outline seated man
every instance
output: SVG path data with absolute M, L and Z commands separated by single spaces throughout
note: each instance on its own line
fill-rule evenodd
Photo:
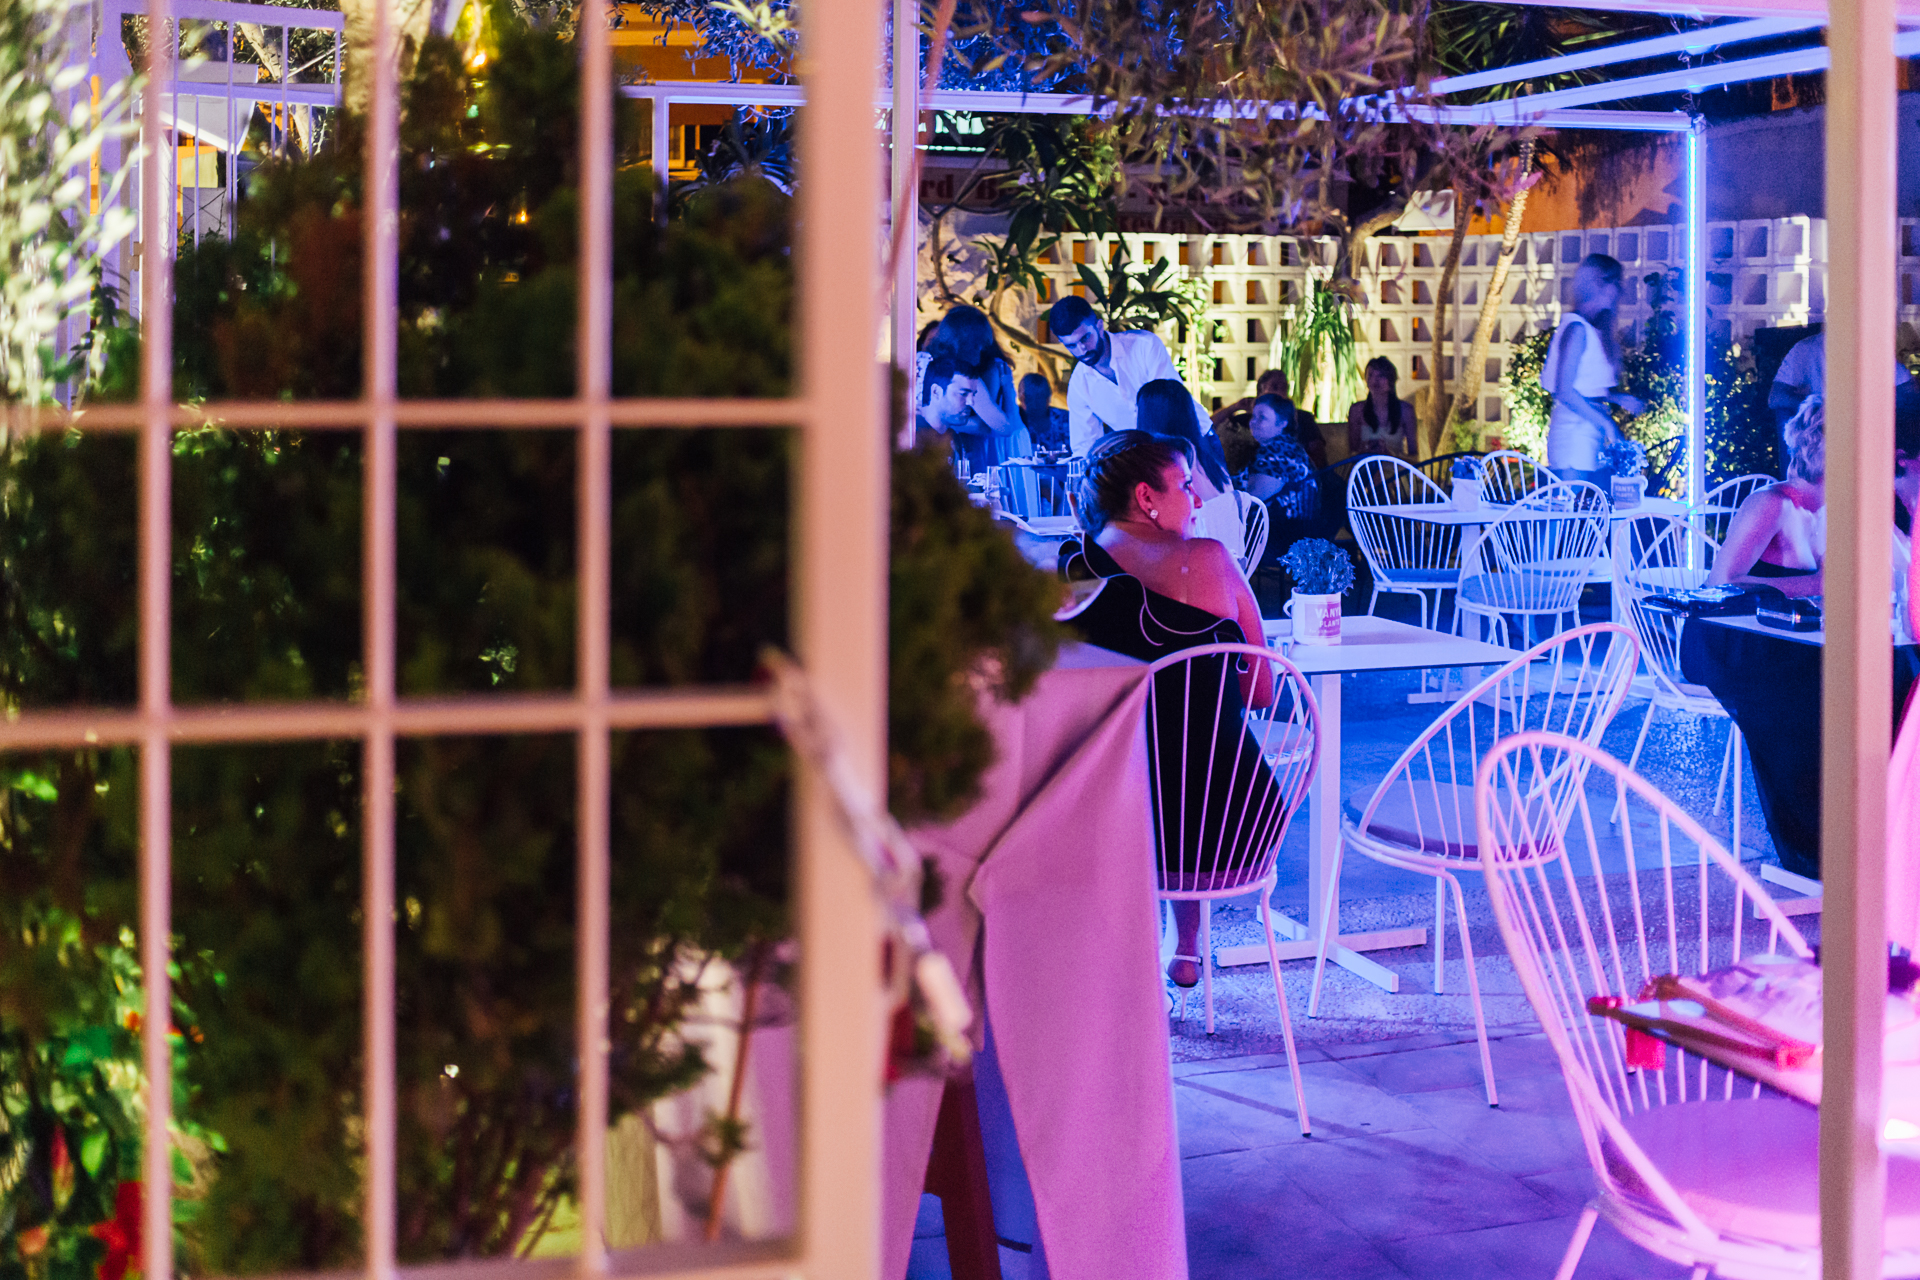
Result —
M 971 471 L 976 471 L 986 464 L 982 437 L 953 430 L 953 424 L 966 418 L 977 384 L 975 380 L 959 372 L 951 358 L 940 355 L 929 361 L 921 380 L 922 403 L 916 409 L 915 443 L 918 448 L 934 440 L 944 440 L 956 460 L 965 458 Z

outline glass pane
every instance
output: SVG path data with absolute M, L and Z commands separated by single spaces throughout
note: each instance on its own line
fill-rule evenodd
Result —
M 791 433 L 772 429 L 647 430 L 617 432 L 613 449 L 612 678 L 616 685 L 740 682 L 750 678 L 764 645 L 786 646 L 790 606 L 786 587 L 790 553 Z
M 174 754 L 174 890 L 176 1066 L 176 1208 L 187 1271 L 201 1275 L 252 1275 L 357 1267 L 362 1259 L 363 1067 L 360 793 L 361 749 L 357 743 L 330 742 L 275 746 L 247 745 L 177 750 Z
M 417 739 L 399 744 L 396 894 L 399 910 L 397 957 L 400 1257 L 404 1261 L 570 1254 L 578 1248 L 573 1157 L 576 1117 L 575 990 L 575 747 L 567 737 Z
M 0 1237 L 10 1273 L 82 1280 L 110 1258 L 104 1227 L 129 1221 L 127 1192 L 141 1176 L 140 970 L 133 925 L 139 915 L 136 862 L 129 818 L 138 780 L 132 753 L 87 751 L 0 758 L 0 1059 Z
M 358 683 L 362 660 L 361 561 L 364 437 L 358 432 L 231 431 L 210 429 L 183 434 L 176 442 L 173 475 L 174 557 L 173 641 L 174 699 L 177 703 L 268 698 L 345 698 Z
M 613 1249 L 675 1241 L 774 1239 L 794 1229 L 797 1162 L 797 1068 L 788 893 L 788 755 L 777 733 L 754 729 L 620 734 L 613 742 L 611 1135 L 608 1150 L 608 1243 Z
M 42 707 L 71 704 L 124 705 L 136 701 L 137 470 L 132 437 L 21 435 L 0 450 L 0 611 L 0 691 L 11 706 Z

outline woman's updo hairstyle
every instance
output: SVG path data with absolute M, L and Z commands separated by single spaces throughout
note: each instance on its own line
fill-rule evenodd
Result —
M 1195 460 L 1192 446 L 1185 440 L 1138 430 L 1109 432 L 1094 444 L 1086 456 L 1086 469 L 1078 496 L 1079 517 L 1089 537 L 1097 536 L 1109 522 L 1128 516 L 1136 487 L 1143 482 L 1158 490 L 1168 467 L 1183 458 L 1191 468 Z
M 1787 467 L 1788 478 L 1817 482 L 1824 477 L 1825 451 L 1825 418 L 1823 397 L 1810 394 L 1783 428 L 1783 435 L 1790 455 Z

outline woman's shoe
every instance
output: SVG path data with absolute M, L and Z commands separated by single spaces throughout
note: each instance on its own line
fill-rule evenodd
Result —
M 1180 955 L 1176 954 L 1168 964 L 1166 972 L 1168 979 L 1177 987 L 1183 989 L 1192 989 L 1199 984 L 1201 976 L 1201 963 L 1198 957 Z

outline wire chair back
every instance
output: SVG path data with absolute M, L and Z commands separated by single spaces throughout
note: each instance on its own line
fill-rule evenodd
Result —
M 1270 518 L 1267 504 L 1243 494 L 1241 498 L 1245 501 L 1244 522 L 1244 542 L 1239 560 L 1244 573 L 1251 575 L 1261 563 L 1264 557 L 1270 533 Z
M 1381 591 L 1417 594 L 1421 599 L 1421 626 L 1426 626 L 1426 593 L 1452 589 L 1459 578 L 1461 527 L 1396 512 L 1391 508 L 1449 505 L 1448 495 L 1416 467 L 1387 454 L 1364 457 L 1353 467 L 1348 480 L 1347 514 L 1350 528 L 1371 572 L 1375 586 L 1374 600 Z
M 1318 708 L 1303 674 L 1281 654 L 1257 645 L 1229 643 L 1197 646 L 1163 658 L 1152 664 L 1146 714 L 1151 797 L 1160 861 L 1160 893 L 1167 898 L 1225 897 L 1271 880 L 1280 845 L 1318 764 L 1320 745 Z
M 1604 1012 L 1610 1005 L 1673 997 L 1663 978 L 1694 979 L 1744 961 L 1750 976 L 1722 975 L 1711 986 L 1716 997 L 1788 982 L 1811 950 L 1788 916 L 1713 836 L 1645 779 L 1589 741 L 1536 730 L 1505 738 L 1480 762 L 1475 787 L 1477 842 L 1498 926 L 1523 988 L 1559 1059 L 1601 1196 L 1582 1221 L 1560 1275 L 1569 1275 L 1598 1211 L 1643 1245 L 1706 1270 L 1711 1258 L 1780 1261 L 1780 1243 L 1761 1234 L 1779 1227 L 1779 1214 L 1750 1212 L 1745 1241 L 1715 1229 L 1737 1211 L 1742 1180 L 1785 1177 L 1783 1168 L 1747 1168 L 1731 1153 L 1706 1177 L 1701 1166 L 1761 1126 L 1783 1126 L 1810 1139 L 1818 1117 L 1798 1103 L 1759 1099 L 1760 1085 L 1679 1047 L 1630 1030 Z M 1756 1272 L 1730 1267 L 1715 1274 L 1812 1274 L 1798 1268 Z M 1603 818 L 1617 802 L 1627 811 L 1616 829 Z M 1819 1014 L 1815 1003 L 1808 1031 L 1817 1043 Z
M 1596 743 L 1621 708 L 1638 664 L 1639 647 L 1630 629 L 1615 623 L 1596 623 L 1569 630 L 1540 643 L 1481 680 L 1408 746 L 1374 791 L 1357 819 L 1348 819 L 1353 845 L 1374 858 L 1415 870 L 1431 870 L 1435 863 L 1478 859 L 1472 803 L 1474 772 L 1481 759 L 1503 740 L 1520 733 L 1545 730 Z
M 1465 552 L 1459 581 L 1458 608 L 1493 619 L 1504 637 L 1507 617 L 1577 615 L 1580 596 L 1593 571 L 1607 553 L 1611 503 L 1597 487 L 1584 482 L 1561 482 L 1535 490 L 1492 523 Z
M 1481 495 L 1484 502 L 1496 505 L 1509 505 L 1520 501 L 1536 490 L 1556 482 L 1555 474 L 1535 459 L 1513 450 L 1494 450 L 1482 458 L 1481 481 Z
M 1615 544 L 1614 590 L 1619 593 L 1622 612 L 1634 629 L 1660 700 L 1686 705 L 1712 696 L 1696 686 L 1688 685 L 1681 674 L 1679 649 L 1685 617 L 1648 603 L 1660 593 L 1697 587 L 1705 583 L 1718 545 L 1697 533 L 1687 521 L 1666 515 L 1635 518 Z
M 1723 544 L 1734 515 L 1745 501 L 1755 493 L 1779 482 L 1776 477 L 1765 474 L 1747 474 L 1727 481 L 1709 490 L 1698 514 L 1700 531 L 1718 545 Z

